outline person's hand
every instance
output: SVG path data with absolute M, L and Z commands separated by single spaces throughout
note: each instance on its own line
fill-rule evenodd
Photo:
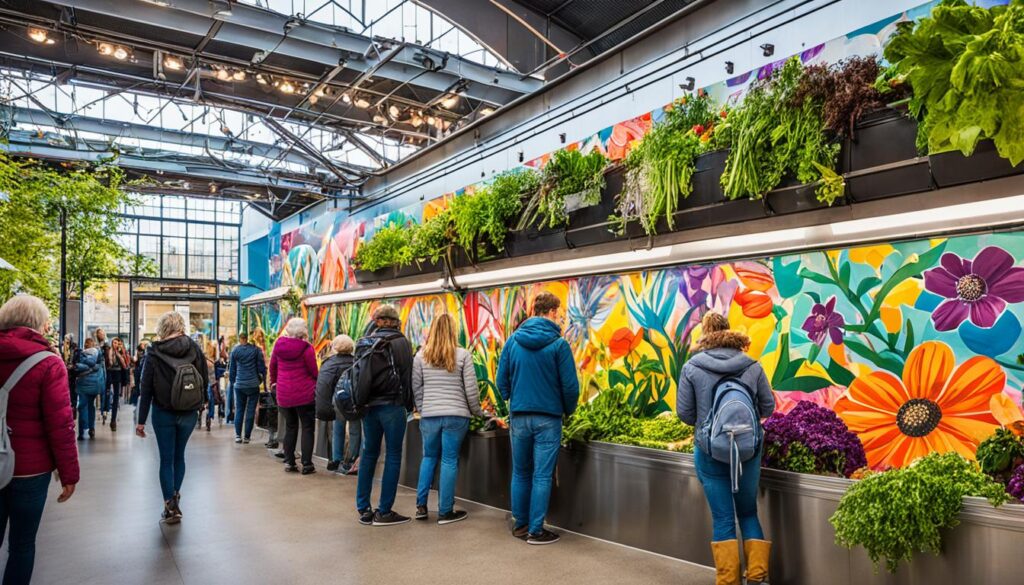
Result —
M 69 485 L 63 485 L 61 494 L 58 498 L 58 503 L 62 503 L 65 502 L 71 498 L 75 491 L 76 485 L 73 484 Z
M 141 424 L 140 424 L 136 426 L 135 432 L 138 437 L 142 438 L 146 438 L 145 426 Z

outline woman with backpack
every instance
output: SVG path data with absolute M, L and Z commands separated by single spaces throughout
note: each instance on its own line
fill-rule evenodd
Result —
M 442 525 L 460 521 L 467 517 L 467 512 L 454 509 L 454 493 L 458 470 L 458 461 L 461 445 L 468 431 L 472 416 L 487 417 L 480 405 L 478 383 L 471 353 L 458 346 L 455 321 L 449 314 L 441 314 L 433 320 L 426 343 L 415 357 L 413 364 L 412 386 L 417 410 L 421 417 L 419 426 L 422 437 L 423 453 L 418 483 L 416 520 L 428 520 L 427 502 L 436 467 L 440 464 L 438 524 Z
M 312 457 L 314 438 L 315 395 L 318 373 L 315 351 L 307 340 L 308 332 L 306 320 L 299 318 L 292 318 L 287 322 L 284 334 L 276 342 L 273 348 L 269 368 L 269 383 L 276 388 L 278 408 L 284 413 L 285 427 L 283 442 L 283 450 L 286 472 L 299 472 L 295 459 L 295 449 L 301 425 L 301 474 L 306 475 L 315 473 Z
M 326 469 L 346 475 L 351 471 L 353 462 L 358 452 L 360 432 L 358 420 L 347 421 L 336 410 L 333 403 L 333 398 L 339 379 L 353 364 L 354 340 L 345 334 L 334 337 L 330 347 L 332 353 L 321 365 L 316 386 L 316 415 L 318 419 L 332 423 L 332 455 Z M 349 430 L 349 449 L 346 454 L 346 430 Z
M 96 398 L 102 394 L 106 388 L 106 369 L 102 353 L 96 340 L 88 337 L 75 368 L 76 376 L 76 389 L 78 396 L 78 409 L 79 417 L 78 440 L 84 440 L 84 434 L 87 430 L 90 439 L 95 439 Z
M 34 567 L 37 533 L 46 501 L 52 473 L 56 468 L 62 489 L 56 501 L 65 502 L 74 494 L 80 473 L 77 449 L 74 438 L 74 423 L 68 392 L 68 370 L 45 337 L 50 328 L 50 313 L 40 299 L 27 295 L 15 295 L 0 308 L 0 386 L 7 388 L 4 439 L 9 435 L 10 452 L 0 455 L 0 469 L 5 470 L 0 486 L 0 545 L 7 531 L 8 556 L 2 581 L 6 584 L 30 584 Z
M 694 453 L 695 467 L 711 511 L 713 524 L 712 550 L 716 569 L 716 585 L 741 585 L 740 552 L 736 529 L 737 522 L 744 541 L 743 551 L 746 559 L 746 584 L 758 584 L 767 580 L 771 543 L 765 539 L 757 514 L 757 492 L 760 474 L 761 455 L 759 438 L 763 435 L 759 420 L 771 415 L 776 405 L 769 382 L 760 364 L 744 353 L 750 347 L 750 339 L 741 332 L 730 330 L 728 320 L 718 313 L 709 312 L 702 318 L 702 336 L 696 344 L 696 352 L 685 365 L 678 384 L 677 414 L 683 422 L 697 427 Z M 701 432 L 708 428 L 704 423 L 716 415 L 743 417 L 744 412 L 752 422 L 755 449 L 747 459 L 736 463 L 741 469 L 732 469 L 728 457 L 713 457 L 708 444 L 718 444 L 713 429 L 705 440 Z M 736 399 L 716 401 L 716 393 L 741 392 Z M 748 403 L 754 411 L 744 408 L 726 414 L 725 409 L 740 407 Z M 741 471 L 737 482 L 734 474 Z
M 153 416 L 152 424 L 159 451 L 159 479 L 164 502 L 163 521 L 168 524 L 177 524 L 181 521 L 180 492 L 185 473 L 185 450 L 190 437 L 197 424 L 198 412 L 203 408 L 209 376 L 206 360 L 199 346 L 185 335 L 185 322 L 182 314 L 172 311 L 162 315 L 158 321 L 157 332 L 159 339 L 151 344 L 142 371 L 136 433 L 141 439 L 146 437 L 145 426 L 151 407 Z

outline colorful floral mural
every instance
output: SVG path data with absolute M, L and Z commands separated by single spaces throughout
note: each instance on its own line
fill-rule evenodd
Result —
M 752 338 L 751 355 L 760 360 L 777 394 L 779 411 L 786 413 L 805 400 L 833 410 L 862 441 L 870 467 L 900 467 L 929 452 L 955 451 L 972 458 L 978 443 L 1000 425 L 1019 419 L 1024 372 L 1021 321 L 1024 317 L 1024 231 L 916 241 L 742 261 L 674 267 L 619 275 L 592 276 L 464 293 L 397 299 L 405 329 L 414 344 L 422 344 L 432 317 L 445 311 L 459 320 L 463 345 L 472 349 L 484 396 L 499 413 L 505 409 L 493 387 L 497 359 L 507 338 L 524 319 L 534 296 L 550 290 L 564 300 L 564 329 L 579 366 L 583 400 L 588 400 L 604 389 L 622 385 L 633 404 L 649 415 L 674 409 L 676 381 L 700 331 L 700 317 L 710 309 L 727 314 L 733 326 Z M 377 301 L 312 309 L 316 342 L 320 348 L 336 333 L 360 334 Z

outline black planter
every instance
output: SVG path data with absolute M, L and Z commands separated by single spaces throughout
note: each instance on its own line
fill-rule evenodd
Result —
M 511 231 L 507 239 L 505 247 L 507 254 L 511 257 L 517 257 L 559 250 L 567 248 L 566 231 L 564 227 L 548 228 L 540 230 L 533 228 L 521 231 Z
M 606 184 L 601 193 L 600 203 L 568 212 L 568 226 L 565 233 L 565 237 L 568 247 L 573 248 L 624 239 L 625 235 L 617 235 L 612 230 L 609 218 L 616 214 L 617 198 L 622 191 L 625 172 L 625 167 L 620 165 L 611 168 L 605 176 Z
M 863 116 L 856 125 L 853 138 L 844 143 L 840 161 L 842 172 L 854 174 L 847 178 L 846 195 L 854 201 L 866 201 L 932 190 L 932 181 L 927 159 L 919 156 L 916 145 L 918 123 L 902 111 L 887 108 Z M 856 173 L 868 170 L 863 174 Z
M 729 150 L 721 150 L 700 155 L 695 162 L 695 172 L 693 178 L 693 190 L 689 197 L 680 201 L 679 209 L 674 216 L 674 230 L 679 231 L 683 230 L 748 221 L 761 218 L 767 215 L 763 201 L 747 199 L 731 200 L 726 199 L 721 184 L 721 179 L 725 169 L 725 164 L 729 154 Z M 661 221 L 659 229 L 668 227 Z
M 369 271 L 357 269 L 354 270 L 354 275 L 358 283 L 363 284 L 378 282 L 386 280 L 390 280 L 394 278 L 394 267 L 388 267 L 373 271 Z
M 973 155 L 965 158 L 959 151 L 930 155 L 931 171 L 936 184 L 940 187 L 944 187 L 987 180 L 1024 173 L 1024 162 L 1015 167 L 1011 165 L 1010 161 L 1000 156 L 991 140 L 986 140 L 978 143 Z
M 440 262 L 427 261 L 415 262 L 410 265 L 397 268 L 394 274 L 394 278 L 402 278 L 439 272 L 442 270 Z
M 783 185 L 765 195 L 765 203 L 768 209 L 772 213 L 781 215 L 813 210 L 828 207 L 825 203 L 819 202 L 815 193 L 815 186 L 800 183 L 796 179 L 784 181 Z

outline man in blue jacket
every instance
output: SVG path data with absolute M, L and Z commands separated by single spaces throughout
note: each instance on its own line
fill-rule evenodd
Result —
M 558 535 L 544 528 L 554 471 L 561 442 L 562 417 L 573 414 L 579 398 L 579 384 L 572 349 L 562 337 L 559 297 L 546 291 L 537 296 L 533 305 L 533 317 L 524 322 L 508 341 L 501 354 L 497 374 L 499 392 L 509 405 L 511 438 L 513 451 L 512 510 L 514 522 L 513 535 L 534 545 L 552 544 L 560 539 Z
M 239 343 L 230 354 L 229 377 L 231 388 L 235 395 L 235 443 L 249 444 L 254 424 L 256 406 L 258 402 L 260 385 L 267 372 L 264 357 L 260 349 L 248 342 L 248 336 L 246 332 L 242 332 L 239 336 Z

